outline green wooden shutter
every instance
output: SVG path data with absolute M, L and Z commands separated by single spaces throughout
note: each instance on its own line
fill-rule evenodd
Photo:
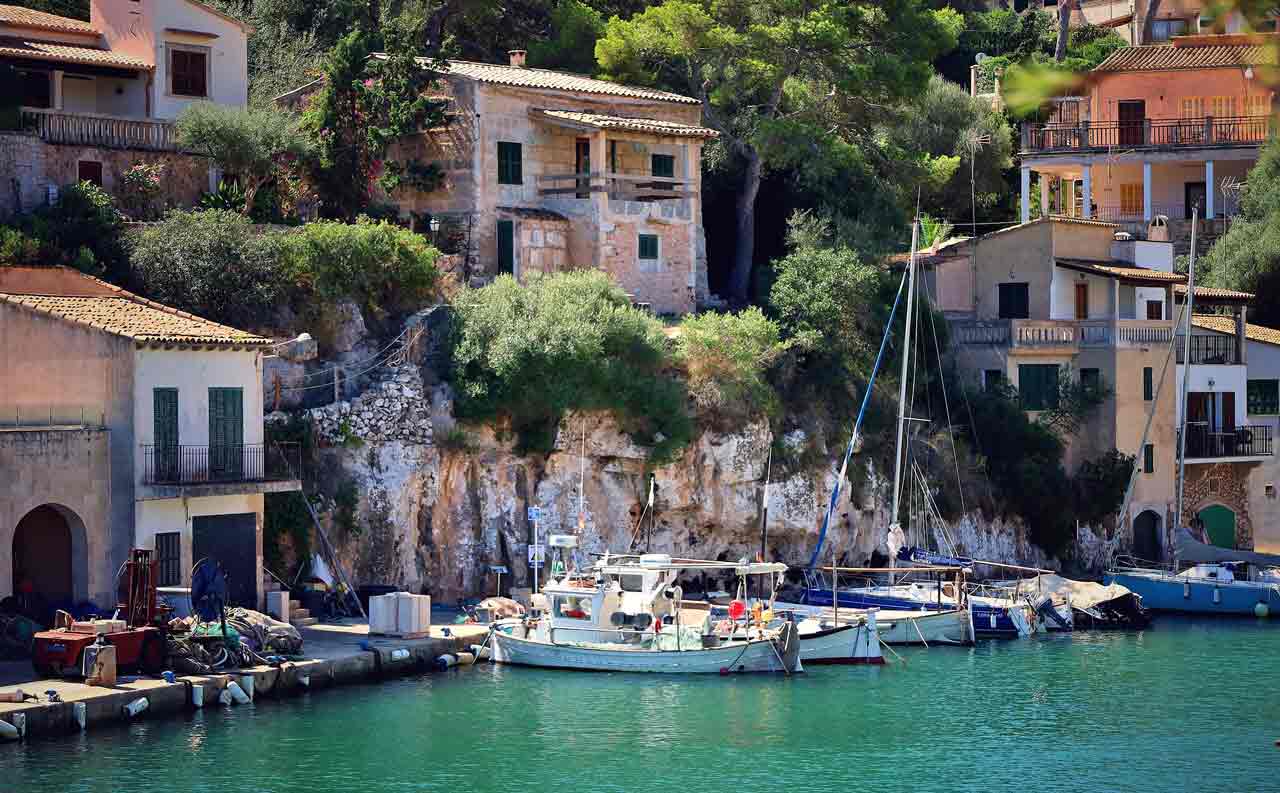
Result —
M 1154 473 L 1154 446 L 1151 444 L 1145 444 L 1143 450 L 1143 469 L 1144 473 Z
M 510 220 L 499 220 L 497 224 L 498 269 L 500 273 L 514 274 L 514 222 Z
M 674 178 L 674 165 L 675 159 L 672 155 L 654 154 L 651 157 L 651 175 L 657 177 Z M 656 183 L 651 186 L 655 189 L 673 189 L 674 185 L 671 183 Z
M 510 142 L 498 142 L 498 183 L 503 184 L 517 185 L 522 184 L 522 151 L 520 143 Z
M 1058 364 L 1024 364 L 1018 366 L 1018 387 L 1024 410 L 1041 410 L 1057 407 L 1058 397 Z
M 1144 367 L 1143 372 L 1143 387 L 1144 401 L 1152 401 L 1154 398 L 1153 375 L 1153 371 L 1152 367 Z
M 178 475 L 179 446 L 178 423 L 178 390 L 174 388 L 154 388 L 153 393 L 153 463 L 156 481 L 175 481 Z
M 655 260 L 659 258 L 659 244 L 657 235 L 649 234 L 640 234 L 638 242 L 639 253 L 638 254 L 639 258 L 643 260 Z
M 209 388 L 209 451 L 211 472 L 227 477 L 234 477 L 241 472 L 243 465 L 243 407 L 242 388 Z

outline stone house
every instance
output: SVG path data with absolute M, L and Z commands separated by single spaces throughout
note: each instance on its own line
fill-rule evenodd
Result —
M 0 215 L 27 210 L 46 201 L 56 187 L 81 180 L 92 181 L 112 192 L 125 171 L 138 162 L 161 162 L 167 166 L 164 187 L 168 204 L 191 205 L 211 186 L 212 176 L 208 161 L 176 151 L 172 120 L 188 105 L 199 100 L 238 106 L 247 104 L 247 26 L 196 0 L 89 0 L 89 22 L 10 5 L 0 5 L 0 68 L 18 79 L 22 102 L 17 118 L 6 120 L 10 131 L 0 133 Z
M 689 313 L 708 294 L 701 203 L 701 149 L 719 133 L 702 126 L 700 100 L 672 93 L 524 66 L 524 51 L 512 51 L 509 65 L 452 61 L 438 79 L 438 89 L 449 102 L 449 124 L 398 143 L 398 157 L 441 165 L 445 174 L 439 186 L 428 192 L 410 187 L 399 189 L 390 197 L 404 217 L 425 230 L 432 219 L 439 221 L 440 237 L 456 236 L 466 276 L 487 279 L 505 272 L 522 278 L 532 273 L 591 267 L 608 272 L 635 301 L 663 314 Z M 282 104 L 298 107 L 315 87 L 315 82 L 278 98 Z
M 1130 239 L 1116 224 L 1051 216 L 970 239 L 953 240 L 925 252 L 921 260 L 931 298 L 949 320 L 954 358 L 961 373 L 985 389 L 1002 382 L 1015 388 L 1032 417 L 1058 406 L 1061 381 L 1104 386 L 1109 395 L 1068 442 L 1066 466 L 1072 472 L 1084 461 L 1114 449 L 1136 456 L 1140 469 L 1129 512 L 1138 554 L 1157 560 L 1169 545 L 1175 494 L 1178 413 L 1182 379 L 1189 376 L 1187 467 L 1190 480 L 1200 468 L 1228 463 L 1248 466 L 1274 459 L 1270 431 L 1245 420 L 1246 380 L 1243 363 L 1245 311 L 1252 294 L 1196 287 L 1195 311 L 1216 311 L 1215 320 L 1233 328 L 1228 338 L 1212 340 L 1193 332 L 1190 368 L 1185 363 L 1175 309 L 1186 299 L 1186 276 L 1174 272 L 1173 243 Z M 1177 336 L 1175 365 L 1165 367 Z
M 229 572 L 234 600 L 249 605 L 260 604 L 264 493 L 300 490 L 297 451 L 264 443 L 261 373 L 271 341 L 166 307 L 65 267 L 0 267 L 0 597 L 25 588 L 52 605 L 91 599 L 102 609 L 115 605 L 114 574 L 131 547 L 154 548 L 160 562 L 160 585 L 187 585 L 193 561 L 216 557 Z

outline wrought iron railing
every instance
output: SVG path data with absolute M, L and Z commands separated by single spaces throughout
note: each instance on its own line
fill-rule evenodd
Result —
M 297 443 L 276 443 L 272 444 L 216 445 L 143 445 L 144 460 L 143 483 L 161 485 L 278 481 L 289 480 L 301 475 L 301 449 Z
M 1190 347 L 1191 363 L 1195 365 L 1240 365 L 1238 345 L 1235 337 L 1203 334 L 1192 334 Z M 1178 364 L 1185 364 L 1184 338 L 1180 338 L 1176 347 Z
M 1273 454 L 1273 428 L 1269 425 L 1247 425 L 1228 430 L 1214 430 L 1206 422 L 1187 422 L 1186 459 L 1205 459 L 1254 456 L 1269 456 Z
M 144 119 L 24 107 L 22 111 L 24 126 L 49 143 L 163 151 L 178 151 L 175 127 L 172 122 L 158 119 Z
M 1161 148 L 1195 146 L 1225 146 L 1245 144 L 1260 144 L 1266 141 L 1270 132 L 1270 116 L 1216 117 L 1206 116 L 1181 119 L 1148 119 L 1132 121 L 1094 122 L 1087 121 L 1072 125 L 1058 123 L 1026 124 L 1022 126 L 1022 151 L 1030 152 L 1074 151 L 1095 149 L 1134 148 Z

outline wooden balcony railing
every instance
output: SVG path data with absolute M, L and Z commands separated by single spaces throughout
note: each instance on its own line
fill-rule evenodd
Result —
M 538 192 L 543 196 L 587 199 L 592 193 L 606 193 L 611 200 L 644 201 L 657 201 L 689 198 L 697 195 L 696 183 L 685 179 L 639 175 L 631 175 L 608 172 L 581 172 L 583 173 L 545 174 L 538 177 Z
M 1272 427 L 1268 425 L 1246 425 L 1227 430 L 1213 430 L 1207 422 L 1187 422 L 1186 457 L 1190 459 L 1205 459 L 1268 456 L 1273 455 L 1273 438 Z
M 31 130 L 42 139 L 50 143 L 161 151 L 178 151 L 174 125 L 168 121 L 156 119 L 144 119 L 24 107 L 22 111 L 24 128 Z
M 1184 147 L 1229 146 L 1260 144 L 1266 141 L 1271 131 L 1270 116 L 1220 117 L 1208 116 L 1182 119 L 1147 119 L 1139 121 L 1095 122 L 1084 121 L 1074 125 L 1055 123 L 1022 125 L 1022 152 L 1071 152 L 1114 149 L 1122 147 L 1128 149 L 1166 149 Z
M 143 485 L 177 485 L 244 482 L 285 481 L 300 475 L 301 465 L 300 448 L 298 444 L 255 444 L 199 446 L 201 445 L 143 446 Z

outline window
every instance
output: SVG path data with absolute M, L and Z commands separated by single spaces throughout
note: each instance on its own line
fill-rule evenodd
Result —
M 1143 448 L 1143 472 L 1149 474 L 1154 472 L 1154 446 L 1151 444 L 1145 444 Z
M 617 140 L 610 140 L 608 148 L 609 166 L 610 173 L 618 173 Z
M 983 371 L 983 386 L 984 390 L 991 392 L 1000 388 L 1004 381 L 1004 372 L 998 369 L 989 369 Z
M 498 265 L 499 273 L 514 274 L 514 222 L 510 220 L 499 220 L 497 224 L 497 245 Z
M 1080 371 L 1080 385 L 1091 392 L 1098 392 L 1101 388 L 1101 377 L 1099 368 L 1082 368 Z
M 101 162 L 81 160 L 77 162 L 77 180 L 80 182 L 90 182 L 99 187 L 103 187 L 103 167 Z
M 1004 283 L 999 285 L 998 292 L 998 305 L 999 318 L 1006 319 L 1022 319 L 1029 318 L 1029 288 L 1027 283 Z
M 1144 401 L 1152 401 L 1154 397 L 1153 370 L 1152 367 L 1143 367 L 1143 395 Z
M 555 615 L 563 618 L 587 620 L 591 619 L 591 610 L 592 600 L 590 596 L 578 597 L 555 597 Z
M 1203 117 L 1205 114 L 1204 110 L 1205 102 L 1203 97 L 1184 97 L 1181 101 L 1181 112 L 1180 114 L 1183 119 L 1195 119 Z
M 1146 318 L 1149 320 L 1163 320 L 1163 300 L 1146 300 Z
M 52 107 L 52 77 L 48 71 L 34 71 L 18 70 L 15 76 L 21 81 L 20 94 L 20 104 L 30 107 L 46 109 Z
M 1033 411 L 1058 408 L 1058 374 L 1059 366 L 1055 364 L 1021 364 L 1018 368 L 1018 387 L 1023 409 Z
M 659 239 L 657 235 L 653 234 L 640 234 L 638 243 L 639 259 L 655 261 L 659 259 Z
M 182 582 L 182 570 L 180 548 L 180 540 L 181 536 L 179 532 L 160 532 L 155 535 L 155 548 L 158 565 L 158 578 L 157 585 L 162 586 L 180 586 Z
M 517 185 L 522 184 L 522 147 L 520 143 L 508 142 L 497 142 L 498 164 L 498 184 Z
M 1237 97 L 1233 95 L 1231 96 L 1218 96 L 1212 97 L 1212 115 L 1216 118 L 1225 118 L 1237 116 Z
M 208 51 L 176 47 L 168 44 L 170 55 L 170 93 L 177 96 L 200 97 L 208 97 Z
M 653 154 L 651 157 L 651 175 L 655 177 L 674 178 L 674 171 L 675 159 L 673 155 Z M 655 189 L 673 189 L 674 185 L 670 183 L 657 183 L 651 186 Z
M 1280 380 L 1274 379 L 1248 379 L 1247 384 L 1247 413 L 1258 415 L 1273 415 L 1280 414 Z
M 1152 28 L 1152 41 L 1166 41 L 1175 36 L 1185 35 L 1188 21 L 1179 19 L 1171 19 L 1169 20 L 1159 20 L 1154 22 Z
M 1144 211 L 1144 193 L 1142 183 L 1127 183 L 1120 185 L 1121 211 L 1122 215 L 1141 215 Z

